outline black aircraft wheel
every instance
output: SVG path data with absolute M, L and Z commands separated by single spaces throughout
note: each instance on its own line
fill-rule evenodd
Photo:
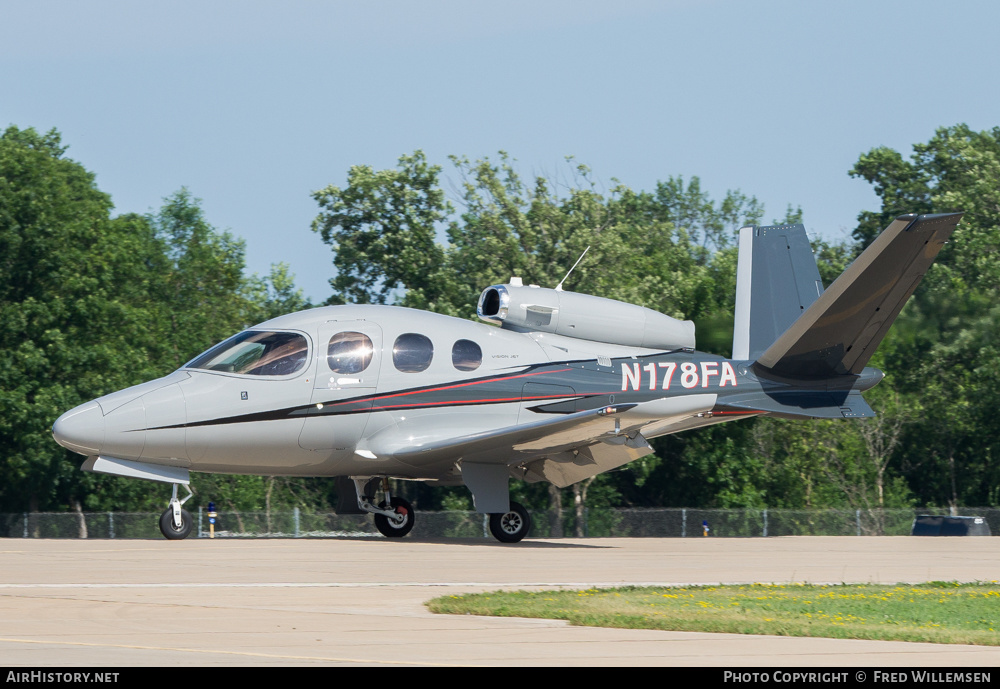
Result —
M 173 509 L 169 507 L 162 514 L 159 521 L 160 530 L 165 537 L 170 540 L 178 540 L 186 538 L 191 532 L 193 525 L 193 520 L 191 514 L 187 511 L 181 508 L 181 524 L 179 529 L 173 522 Z
M 414 513 L 411 504 L 407 501 L 399 497 L 392 497 L 391 502 L 393 510 L 402 517 L 402 521 L 395 521 L 381 514 L 374 514 L 374 522 L 380 533 L 389 538 L 399 538 L 408 534 L 414 526 Z M 385 509 L 384 501 L 378 507 Z
M 503 543 L 517 543 L 527 535 L 531 525 L 530 515 L 524 507 L 518 503 L 511 501 L 509 505 L 509 511 L 505 513 L 490 514 L 489 524 L 492 535 L 499 541 Z

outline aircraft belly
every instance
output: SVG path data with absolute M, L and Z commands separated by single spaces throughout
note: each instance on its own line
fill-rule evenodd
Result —
M 291 451 L 286 448 L 279 454 L 262 455 L 248 457 L 247 455 L 233 456 L 207 457 L 204 461 L 191 465 L 191 470 L 200 472 L 248 475 L 314 477 L 327 477 L 345 475 L 350 472 L 344 469 L 343 463 L 339 457 L 331 457 L 321 453 L 299 450 Z
M 198 459 L 192 460 L 191 469 L 198 471 L 220 471 L 228 473 L 241 473 L 285 475 L 290 473 L 307 475 L 329 459 L 324 453 L 304 451 L 297 447 L 297 439 L 302 423 L 301 419 L 275 420 L 228 424 L 221 426 L 197 426 L 188 428 L 186 440 L 189 448 L 198 448 Z

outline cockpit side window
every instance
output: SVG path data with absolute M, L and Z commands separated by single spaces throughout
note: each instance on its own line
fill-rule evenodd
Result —
M 333 372 L 341 374 L 354 374 L 362 372 L 368 367 L 372 360 L 374 349 L 372 341 L 367 335 L 357 332 L 343 332 L 335 335 L 331 338 L 328 347 L 327 361 L 330 368 Z
M 469 340 L 462 339 L 455 342 L 452 351 L 452 359 L 454 367 L 461 371 L 472 371 L 478 369 L 481 365 L 483 356 L 481 348 L 476 342 Z
M 280 332 L 245 331 L 212 348 L 189 363 L 186 367 L 207 370 L 259 376 L 279 376 L 292 374 L 300 370 L 305 366 L 308 350 L 307 339 L 299 333 Z
M 405 333 L 396 338 L 393 348 L 393 362 L 396 369 L 402 372 L 421 372 L 429 367 L 433 357 L 433 345 L 430 339 L 424 335 L 413 333 Z

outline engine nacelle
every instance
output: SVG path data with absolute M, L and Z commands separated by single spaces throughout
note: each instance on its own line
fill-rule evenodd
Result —
M 525 286 L 512 281 L 512 284 L 490 286 L 484 290 L 478 303 L 477 314 L 480 319 L 508 329 L 525 332 L 543 332 L 598 342 L 655 349 L 695 348 L 695 329 L 692 321 L 682 321 L 644 307 L 605 298 L 534 286 Z

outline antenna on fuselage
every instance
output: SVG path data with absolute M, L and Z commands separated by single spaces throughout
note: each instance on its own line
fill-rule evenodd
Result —
M 567 273 L 564 277 L 555 288 L 556 291 L 563 291 L 562 286 L 565 281 L 580 262 L 589 250 L 590 246 L 588 246 Z

